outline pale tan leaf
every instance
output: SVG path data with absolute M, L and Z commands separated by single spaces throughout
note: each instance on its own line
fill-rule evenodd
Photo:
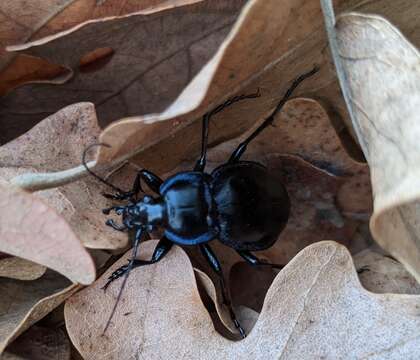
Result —
M 0 292 L 2 295 L 0 299 L 0 355 L 8 344 L 9 344 L 17 337 L 32 325 L 43 317 L 59 305 L 81 287 L 75 284 L 72 285 L 67 279 L 48 270 L 41 278 L 29 282 L 10 279 L 0 279 Z
M 419 205 L 420 189 L 418 181 L 419 177 L 420 149 L 417 109 L 420 105 L 420 58 L 418 50 L 406 40 L 400 32 L 382 17 L 352 13 L 338 18 L 335 31 L 337 39 L 336 61 L 342 74 L 342 85 L 345 91 L 353 122 L 358 138 L 370 167 L 374 198 L 374 212 L 370 223 L 372 233 L 376 241 L 406 266 L 409 271 L 420 281 L 420 248 Z
M 17 359 L 44 360 L 70 360 L 71 352 L 70 341 L 62 329 L 53 329 L 37 326 L 33 326 L 10 345 L 7 348 L 4 358 L 8 360 L 8 356 L 13 356 L 20 357 Z
M 17 257 L 12 256 L 10 257 L 0 259 L 0 277 L 6 277 L 14 279 L 23 280 L 34 280 L 42 276 L 46 272 L 46 267 L 42 265 Z
M 31 191 L 39 190 L 39 188 L 56 186 L 63 183 L 61 176 L 54 178 L 48 177 L 48 186 L 42 180 L 42 173 L 49 171 L 65 170 L 81 163 L 83 152 L 87 146 L 97 142 L 97 137 L 100 131 L 97 122 L 96 114 L 93 105 L 89 103 L 78 103 L 65 108 L 43 120 L 28 132 L 0 148 L 0 178 L 19 186 L 24 187 Z M 117 233 L 104 225 L 105 217 L 102 213 L 101 209 L 111 206 L 112 202 L 104 198 L 100 193 L 112 190 L 90 176 L 75 182 L 75 180 L 85 174 L 85 169 L 80 165 L 80 171 L 73 176 L 66 177 L 64 183 L 74 181 L 57 189 L 37 192 L 35 196 L 41 198 L 58 211 L 69 223 L 75 233 L 85 246 L 95 248 L 120 248 L 125 246 L 127 242 L 126 234 Z M 130 189 L 135 176 L 135 168 L 125 167 L 111 177 L 110 181 L 125 189 Z M 41 181 L 36 180 L 41 174 Z M 20 180 L 15 182 L 17 176 Z M 24 185 L 29 182 L 31 186 Z
M 0 200 L 0 251 L 32 261 L 58 271 L 73 281 L 84 284 L 88 284 L 94 281 L 96 272 L 94 264 L 90 256 L 65 220 L 43 202 L 30 194 L 12 188 L 8 188 L 0 185 L 2 196 Z
M 417 351 L 420 343 L 420 319 L 419 315 L 420 297 L 416 295 L 373 294 L 363 289 L 359 282 L 349 253 L 345 248 L 333 242 L 321 242 L 308 247 L 300 253 L 278 275 L 267 294 L 259 319 L 246 339 L 239 342 L 232 342 L 220 336 L 213 328 L 210 318 L 200 300 L 194 279 L 193 270 L 185 254 L 177 246 L 160 263 L 134 270 L 131 274 L 115 317 L 107 333 L 102 335 L 103 327 L 114 303 L 119 287 L 119 282 L 113 284 L 105 294 L 100 289 L 109 273 L 126 262 L 127 255 L 117 263 L 94 284 L 80 292 L 67 301 L 65 308 L 66 325 L 73 342 L 85 359 L 174 358 L 226 359 L 309 358 L 313 357 L 336 358 L 345 357 L 360 358 L 367 357 L 408 358 Z M 143 244 L 141 248 L 141 257 L 147 259 L 152 253 L 156 241 Z

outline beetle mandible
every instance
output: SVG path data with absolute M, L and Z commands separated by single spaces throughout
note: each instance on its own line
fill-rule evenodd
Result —
M 235 316 L 224 280 L 220 264 L 208 242 L 217 239 L 234 250 L 251 265 L 268 265 L 282 269 L 282 265 L 266 263 L 258 259 L 251 251 L 265 250 L 273 245 L 288 221 L 290 206 L 289 196 L 284 186 L 268 172 L 264 166 L 257 162 L 240 160 L 250 142 L 274 121 L 275 117 L 300 83 L 317 72 L 319 68 L 315 67 L 312 70 L 296 78 L 274 110 L 233 152 L 228 161 L 209 173 L 205 172 L 210 117 L 239 100 L 259 97 L 259 93 L 237 96 L 228 100 L 203 116 L 201 155 L 192 171 L 179 172 L 164 181 L 147 169 L 139 171 L 135 179 L 132 190 L 124 191 L 102 178 L 87 167 L 85 158 L 90 146 L 83 153 L 83 163 L 89 173 L 115 190 L 117 194 L 103 194 L 107 198 L 129 202 L 122 206 L 115 206 L 102 210 L 106 214 L 114 211 L 123 218 L 121 226 L 110 219 L 105 223 L 118 231 L 132 230 L 135 232 L 132 256 L 128 264 L 121 267 L 112 273 L 104 287 L 105 290 L 114 280 L 125 275 L 118 297 L 104 331 L 109 326 L 130 271 L 135 268 L 156 263 L 163 259 L 174 244 L 199 246 L 203 255 L 220 280 L 223 299 L 233 321 L 241 336 L 245 338 L 245 333 Z M 158 243 L 150 260 L 136 259 L 138 247 L 143 235 L 157 227 L 164 228 L 164 235 Z M 141 200 L 137 199 L 138 194 L 143 191 L 141 185 L 142 179 L 156 196 L 144 196 Z

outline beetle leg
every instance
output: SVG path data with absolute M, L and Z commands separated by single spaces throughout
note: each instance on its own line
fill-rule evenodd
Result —
M 301 82 L 315 74 L 319 68 L 315 67 L 310 71 L 297 77 L 294 81 L 274 110 L 254 132 L 238 146 L 232 154 L 228 162 L 229 163 L 233 163 L 239 161 L 241 157 L 246 150 L 249 143 L 259 135 L 262 131 L 273 123 L 277 114 L 282 108 L 289 99 L 294 91 Z
M 108 278 L 107 283 L 101 289 L 106 290 L 111 283 L 122 276 L 128 271 L 135 268 L 152 264 L 156 263 L 162 259 L 170 250 L 173 244 L 170 240 L 165 237 L 163 237 L 159 242 L 156 247 L 152 256 L 151 260 L 146 260 L 134 259 L 131 269 L 129 268 L 129 264 L 124 265 L 119 268 L 112 273 Z
M 200 244 L 199 246 L 202 253 L 205 258 L 219 278 L 222 290 L 223 303 L 227 306 L 232 320 L 235 326 L 238 330 L 242 338 L 247 337 L 244 330 L 237 319 L 233 309 L 230 296 L 225 284 L 222 270 L 219 261 L 214 253 L 208 244 Z
M 144 192 L 141 186 L 141 180 L 143 180 L 152 191 L 159 195 L 159 189 L 164 180 L 161 179 L 156 175 L 150 171 L 145 169 L 139 171 L 135 179 L 133 186 L 132 192 L 135 196 L 136 195 L 140 192 Z
M 120 201 L 129 199 L 135 194 L 131 191 L 126 191 L 128 192 L 120 192 L 115 194 L 109 193 L 101 193 L 101 195 L 108 199 L 115 200 L 120 200 Z
M 103 214 L 108 215 L 109 215 L 111 211 L 117 211 L 115 212 L 120 216 L 125 208 L 125 206 L 113 206 L 111 207 L 102 209 Z
M 285 265 L 268 263 L 261 260 L 256 257 L 255 255 L 248 251 L 241 251 L 237 250 L 237 252 L 241 257 L 245 259 L 248 264 L 255 266 L 270 266 L 277 269 L 281 270 Z
M 115 230 L 120 231 L 125 231 L 127 228 L 127 226 L 123 225 L 119 225 L 114 222 L 115 221 L 111 219 L 107 219 L 105 223 L 106 225 L 111 227 Z
M 201 156 L 197 161 L 195 165 L 194 170 L 195 171 L 203 172 L 206 164 L 207 147 L 208 143 L 209 127 L 209 121 L 212 116 L 221 111 L 227 107 L 238 101 L 245 99 L 249 99 L 259 97 L 260 95 L 259 88 L 258 91 L 255 93 L 247 95 L 242 95 L 231 98 L 227 100 L 209 112 L 204 115 L 202 119 L 202 128 L 201 151 Z

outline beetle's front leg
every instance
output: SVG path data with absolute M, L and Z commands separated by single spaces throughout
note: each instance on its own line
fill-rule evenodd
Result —
M 118 200 L 120 201 L 130 199 L 134 194 L 134 192 L 132 191 L 128 191 L 126 192 L 122 192 L 114 194 L 108 193 L 101 193 L 101 195 L 108 199 L 114 200 Z
M 157 194 L 159 194 L 159 189 L 163 181 L 163 180 L 153 173 L 151 171 L 143 169 L 138 172 L 134 181 L 132 190 L 126 192 L 122 192 L 114 194 L 106 193 L 101 193 L 104 197 L 109 199 L 122 201 L 125 200 L 132 200 L 133 196 L 137 196 L 139 192 L 144 192 L 141 186 L 141 180 L 143 180 L 151 190 Z
M 164 236 L 159 242 L 156 247 L 152 256 L 151 260 L 145 260 L 135 259 L 131 269 L 156 263 L 163 259 L 163 258 L 169 251 L 172 247 L 173 243 Z M 127 264 L 122 266 L 116 270 L 108 277 L 108 281 L 101 289 L 106 290 L 111 283 L 115 280 L 123 276 L 126 272 L 130 270 L 129 264 Z
M 134 182 L 132 191 L 136 196 L 140 191 L 144 192 L 143 191 L 141 187 L 141 180 L 143 180 L 152 191 L 159 195 L 159 189 L 164 180 L 161 179 L 156 175 L 150 171 L 145 169 L 139 171 Z

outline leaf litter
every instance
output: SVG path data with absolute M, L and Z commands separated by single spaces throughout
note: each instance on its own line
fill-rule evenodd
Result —
M 358 284 L 356 273 L 355 273 L 352 265 L 347 267 L 348 273 L 351 274 L 347 276 L 351 279 L 357 279 L 353 282 L 347 280 L 343 282 L 349 286 L 353 286 L 359 290 L 359 297 L 357 297 L 357 301 L 361 298 L 367 302 L 360 306 L 359 309 L 365 309 L 367 314 L 367 310 L 380 309 L 377 311 L 373 311 L 371 315 L 369 312 L 369 316 L 373 316 L 372 322 L 378 321 L 373 325 L 373 329 L 376 325 L 380 330 L 383 338 L 389 340 L 387 345 L 392 344 L 390 348 L 385 348 L 385 344 L 381 343 L 381 339 L 379 339 L 379 343 L 377 344 L 373 342 L 369 344 L 364 343 L 357 349 L 347 349 L 345 354 L 349 354 L 349 351 L 359 351 L 358 356 L 365 351 L 369 351 L 370 347 L 372 348 L 370 353 L 365 353 L 368 355 L 382 354 L 384 350 L 389 356 L 389 354 L 393 355 L 398 354 L 398 355 L 405 354 L 410 354 L 418 343 L 418 337 L 415 333 L 415 331 L 410 332 L 415 335 L 409 336 L 408 332 L 406 333 L 403 332 L 408 329 L 406 327 L 402 333 L 397 330 L 397 336 L 394 332 L 391 336 L 390 329 L 393 327 L 399 329 L 400 323 L 397 322 L 402 320 L 396 316 L 395 317 L 395 313 L 402 314 L 402 318 L 404 318 L 409 325 L 408 328 L 414 323 L 417 327 L 419 326 L 415 322 L 417 318 L 410 318 L 411 314 L 416 314 L 416 310 L 418 313 L 418 297 L 414 296 L 402 295 L 386 294 L 381 297 L 377 297 L 375 294 L 367 293 L 361 288 L 359 282 Z M 114 138 L 111 136 L 107 138 L 113 141 L 119 137 L 120 137 L 119 143 L 111 149 L 111 155 L 107 157 L 100 157 L 105 155 L 100 151 L 99 156 L 99 166 L 102 160 L 103 165 L 108 161 L 126 157 L 130 156 L 140 150 L 140 153 L 136 161 L 139 164 L 139 160 L 144 163 L 144 158 L 148 151 L 156 151 L 156 147 L 160 147 L 165 150 L 166 146 L 168 149 L 170 148 L 168 144 L 175 144 L 182 150 L 178 153 L 173 150 L 167 160 L 161 161 L 160 168 L 161 166 L 161 171 L 165 170 L 169 170 L 170 164 L 177 164 L 180 159 L 185 160 L 185 154 L 189 153 L 186 151 L 188 146 L 184 145 L 180 143 L 180 139 L 184 139 L 186 134 L 184 130 L 184 132 L 178 132 L 179 129 L 183 129 L 185 125 L 189 125 L 187 120 L 182 126 L 178 126 L 177 123 L 177 118 L 174 122 L 176 126 L 171 127 L 167 125 L 164 126 L 159 124 L 151 124 L 147 131 L 143 131 L 143 136 L 145 137 L 140 138 L 137 144 L 130 140 L 130 136 L 134 141 L 134 135 L 139 135 L 135 132 L 141 128 L 142 130 L 147 129 L 146 125 L 140 123 L 140 126 L 137 130 L 136 125 L 131 128 L 125 129 L 128 131 L 124 131 L 124 125 L 119 125 L 124 123 L 124 121 L 120 123 L 114 124 L 118 126 L 118 130 L 122 132 Z M 256 115 L 252 122 L 246 118 L 251 111 L 248 110 L 251 108 L 245 108 L 249 111 L 245 111 L 245 120 L 249 123 L 245 124 L 236 120 L 239 118 L 234 116 L 232 121 L 230 122 L 231 128 L 225 125 L 228 122 L 224 121 L 224 125 L 220 126 L 223 122 L 220 121 L 220 119 L 224 119 L 225 116 L 231 118 L 232 112 L 228 113 L 223 116 L 221 116 L 218 122 L 218 126 L 216 128 L 215 141 L 211 142 L 214 144 L 241 132 L 247 128 L 252 125 L 253 121 L 260 119 L 275 101 L 273 97 L 271 105 L 266 103 L 260 108 L 256 110 Z M 305 335 L 309 334 L 309 339 L 305 336 L 301 336 L 293 337 L 295 330 L 297 333 L 296 327 L 301 324 L 298 320 L 295 327 L 289 333 L 291 334 L 290 337 L 285 339 L 282 343 L 285 347 L 282 347 L 282 355 L 289 357 L 298 357 L 307 350 L 307 348 L 315 344 L 318 339 L 318 336 L 314 339 L 310 337 L 312 330 L 308 332 L 305 324 L 303 325 L 304 329 Z M 199 109 L 197 109 L 195 115 L 193 110 L 193 115 L 187 113 L 187 115 L 191 115 L 191 120 L 198 117 L 212 104 L 212 100 L 215 104 L 220 96 L 221 98 L 220 91 L 216 91 L 218 88 L 211 88 L 214 83 L 210 83 L 211 87 L 202 86 L 205 82 L 209 80 L 208 73 L 212 72 L 208 69 L 212 69 L 210 62 L 205 68 L 197 77 L 193 82 L 196 87 L 196 89 L 201 87 L 208 90 L 207 96 L 201 104 Z M 356 189 L 360 188 L 360 182 L 358 186 L 358 182 L 362 177 L 364 180 L 363 184 L 365 194 L 370 194 L 370 187 L 365 185 L 368 178 L 366 175 L 366 168 L 363 164 L 359 164 L 361 170 L 359 174 L 354 173 L 350 173 L 350 177 L 348 172 L 344 174 L 347 179 L 347 188 L 341 191 L 345 194 L 341 198 L 341 203 L 339 203 L 338 208 L 341 212 L 347 204 L 346 197 L 351 200 L 348 194 L 349 194 Z M 225 347 L 224 343 L 226 340 L 222 338 L 216 333 L 212 329 L 212 325 L 210 321 L 209 323 L 209 318 L 204 309 L 203 313 L 203 306 L 200 299 L 194 296 L 192 297 L 194 300 L 194 305 L 200 307 L 200 314 L 204 316 L 196 319 L 203 319 L 203 324 L 206 323 L 210 324 L 210 333 L 216 337 L 212 337 L 208 338 L 207 332 L 203 338 L 207 340 L 207 339 L 211 340 L 203 347 L 201 347 L 198 349 L 209 348 L 210 350 L 219 348 L 216 344 L 223 343 L 222 350 L 229 352 L 229 346 Z M 318 243 L 314 245 L 308 247 L 304 249 L 300 255 L 313 249 L 321 246 L 327 244 L 327 246 L 320 250 L 315 251 L 316 256 L 313 254 L 307 258 L 305 260 L 301 266 L 301 268 L 305 268 L 304 263 L 308 267 L 319 266 L 321 261 L 322 264 L 321 258 L 326 259 L 325 253 L 328 253 L 327 248 L 330 249 L 339 246 L 331 242 L 323 243 Z M 346 212 L 343 211 L 343 214 L 353 220 L 357 220 L 357 218 L 361 216 L 362 220 L 366 220 L 366 216 L 369 216 L 370 209 L 369 202 L 362 202 L 362 206 L 356 201 L 352 201 Z M 331 314 L 327 314 L 318 312 L 315 309 L 313 312 L 316 316 L 320 317 L 328 315 L 327 322 L 332 323 L 338 327 L 342 332 L 340 325 L 350 323 L 350 320 L 356 321 L 361 321 L 361 317 L 362 310 L 356 314 L 351 314 L 351 316 L 344 315 L 343 314 L 344 318 L 340 317 L 343 313 L 339 312 L 339 316 L 331 317 Z M 185 90 L 175 104 L 176 106 L 173 105 L 175 110 L 172 114 L 174 117 L 177 111 L 185 111 L 190 105 L 194 106 L 194 101 L 189 103 L 184 101 L 193 94 L 193 96 L 188 99 L 199 99 L 204 93 L 195 93 L 191 90 L 195 88 L 192 86 L 187 88 L 187 90 Z M 239 343 L 235 343 L 228 342 L 229 345 L 234 344 L 234 346 L 242 345 L 243 348 L 245 348 L 246 342 L 252 340 L 252 334 L 261 333 L 261 329 L 265 326 L 261 326 L 261 319 L 265 320 L 264 319 L 264 309 L 268 308 L 269 311 L 273 309 L 272 305 L 267 305 L 271 299 L 270 294 L 275 290 L 269 290 L 269 292 L 262 312 L 260 317 L 249 338 L 244 342 Z M 242 90 L 247 90 L 246 85 L 244 88 L 243 84 L 248 84 L 249 90 L 253 89 L 258 82 L 253 82 L 246 78 L 246 76 L 238 79 L 238 84 L 242 83 L 242 85 L 239 85 L 235 90 L 229 85 L 225 88 L 229 90 L 223 95 L 228 97 L 228 93 L 237 91 L 240 86 Z M 263 340 L 264 346 L 270 343 L 273 344 L 279 339 L 283 340 L 284 334 L 288 331 L 282 331 L 280 335 L 276 337 L 276 340 L 272 340 L 274 339 L 274 333 L 276 333 L 276 330 L 274 330 L 271 335 L 269 333 L 268 335 L 264 333 L 264 335 L 258 337 L 261 342 Z M 269 9 L 271 2 L 265 2 L 263 6 L 262 3 L 263 2 L 253 1 L 246 10 L 250 11 L 249 8 L 253 9 L 256 12 L 252 15 L 258 15 L 257 8 L 259 12 L 266 6 L 265 10 Z M 331 275 L 332 280 L 324 281 L 328 284 L 323 287 L 321 286 L 322 289 L 325 293 L 327 285 L 332 287 L 335 284 L 333 280 L 341 279 L 347 272 L 343 271 L 343 269 L 337 270 L 336 268 L 334 274 L 335 278 Z M 180 330 L 179 325 L 175 328 L 171 329 L 171 333 L 167 334 L 168 343 L 172 343 L 172 339 L 178 339 L 178 337 L 174 338 L 173 335 L 174 329 L 176 329 L 176 334 L 179 335 L 179 331 L 189 331 L 192 329 L 200 331 L 204 330 L 198 328 L 201 326 L 190 326 L 190 328 L 185 329 L 181 328 Z M 274 318 L 281 316 L 292 316 L 297 309 L 296 308 L 286 304 L 281 304 L 278 309 L 285 309 L 292 310 L 285 314 L 274 314 Z M 325 164 L 318 162 L 314 165 L 310 163 L 310 159 L 301 159 L 295 161 L 309 161 L 309 163 L 304 167 L 313 167 L 318 171 L 325 171 Z M 194 348 L 194 344 L 192 341 L 189 348 L 187 347 L 181 348 L 180 344 L 176 344 L 176 349 L 181 351 L 179 354 L 183 355 L 188 354 L 188 351 L 197 351 L 198 348 Z M 326 343 L 326 351 L 330 354 L 338 355 L 334 351 L 331 344 L 334 344 L 334 346 L 338 345 L 333 342 L 338 340 L 334 338 L 329 340 L 332 343 Z M 351 303 L 352 299 L 350 295 L 355 293 L 356 291 L 352 288 L 353 289 L 348 291 L 342 290 L 346 295 L 344 298 L 344 303 L 349 300 Z M 276 285 L 277 279 L 281 279 L 288 275 L 287 268 L 278 275 L 271 288 Z M 324 84 L 321 84 L 320 89 L 317 89 L 321 94 L 324 93 L 324 96 L 328 91 L 324 89 L 329 89 L 334 88 L 334 86 L 330 87 Z M 143 314 L 152 315 L 152 316 L 157 315 L 162 308 L 158 304 L 156 308 L 160 310 L 158 311 L 150 310 L 150 312 L 146 312 L 147 308 Z M 148 287 L 145 283 L 143 286 L 139 286 L 138 289 L 142 289 L 148 293 L 155 293 L 152 288 Z M 295 303 L 301 301 L 303 297 L 303 304 L 305 310 L 307 305 L 305 300 L 305 296 L 299 296 L 293 299 Z M 154 342 L 151 347 L 147 348 L 140 346 L 140 351 L 143 353 L 155 348 L 156 344 Z M 304 283 L 313 273 L 309 274 L 309 276 L 305 274 L 299 280 L 298 284 L 304 286 L 300 283 Z M 274 157 L 280 158 L 284 157 L 289 158 L 296 158 L 296 155 L 291 157 L 290 154 L 286 155 L 276 153 L 278 154 L 274 154 Z M 280 319 L 275 325 L 281 324 L 281 326 L 285 326 L 284 324 L 294 323 L 287 319 L 285 323 L 284 319 Z M 393 309 L 393 313 L 384 321 L 383 317 L 389 313 L 385 310 L 386 306 L 390 306 L 386 310 Z M 245 313 L 248 311 L 248 318 L 253 319 L 255 319 L 256 314 L 251 311 L 245 309 Z M 251 352 L 259 347 L 254 345 L 251 349 L 247 348 L 246 350 L 247 354 L 256 355 Z M 343 174 L 329 174 L 334 176 L 339 183 L 342 177 L 343 179 Z M 317 300 L 322 301 L 326 299 L 321 290 L 320 292 L 321 295 L 317 297 L 315 296 Z M 267 90 L 278 89 L 271 79 L 271 86 L 267 87 Z M 288 266 L 290 268 L 296 261 L 298 263 L 299 255 L 290 262 Z M 330 255 L 329 260 L 324 261 L 323 265 L 321 267 L 326 264 L 330 264 L 330 259 L 334 258 L 330 250 Z M 219 80 L 223 78 L 223 70 L 219 73 L 216 72 L 215 78 L 217 80 L 217 76 L 220 76 Z M 159 129 L 169 129 L 172 131 L 161 133 L 157 135 Z M 318 310 L 317 306 L 317 302 L 312 300 L 307 303 L 314 306 Z M 194 282 L 190 282 L 189 288 L 183 289 L 187 291 L 191 291 L 191 285 L 194 289 Z M 296 289 L 291 289 L 287 288 L 283 289 L 281 293 L 282 295 L 287 292 Z M 158 118 L 152 116 L 148 118 L 146 117 L 147 121 L 151 122 Z M 338 267 L 345 265 L 345 261 L 339 261 Z M 325 75 L 321 72 L 320 77 L 320 81 L 322 78 L 324 82 L 325 80 Z M 191 149 L 193 148 L 198 149 L 198 143 L 191 145 Z M 195 80 L 200 79 L 200 75 L 204 75 L 201 80 L 204 80 L 204 83 L 199 83 L 201 82 Z M 223 130 L 227 130 L 227 134 L 225 137 L 221 136 Z M 265 331 L 269 331 L 274 327 L 270 326 L 266 326 Z M 168 348 L 164 347 L 167 345 L 165 340 L 165 343 L 161 350 L 164 352 Z M 169 274 L 170 269 L 166 269 L 164 273 L 162 270 L 162 274 Z M 407 338 L 409 339 L 405 341 L 401 340 L 405 333 Z M 267 77 L 265 79 L 269 79 L 268 74 L 273 77 L 273 74 L 269 72 L 266 72 Z M 297 318 L 299 320 L 306 317 L 299 314 Z M 266 346 L 268 353 L 270 353 L 272 347 Z M 189 154 L 188 158 L 197 150 L 192 150 Z M 138 324 L 137 324 L 135 336 L 138 336 Z M 309 324 L 313 324 L 312 320 L 312 314 L 309 320 Z M 194 131 L 198 129 L 199 123 L 196 122 L 195 126 L 196 128 Z M 316 46 L 313 47 L 309 46 L 305 50 L 316 48 Z M 172 106 L 166 111 L 171 114 Z M 126 317 L 130 316 L 135 312 L 131 313 L 127 312 Z M 288 61 L 296 61 L 296 59 L 291 59 L 286 57 Z M 185 126 L 186 130 L 194 128 L 192 127 Z M 240 22 L 247 18 L 245 16 L 242 18 L 240 18 Z M 332 298 L 330 299 L 327 305 L 331 305 Z M 348 309 L 348 304 L 345 311 L 350 311 L 354 309 Z M 183 98 L 183 97 L 189 90 L 189 95 Z M 169 306 L 162 310 L 171 310 Z M 337 130 L 338 128 L 337 123 L 333 123 Z M 217 55 L 221 55 L 219 53 L 212 59 L 218 59 Z M 264 80 L 264 76 L 261 78 L 257 80 L 259 81 Z M 156 329 L 152 330 L 152 334 L 156 333 Z M 294 275 L 297 273 L 297 270 L 291 273 Z M 143 333 L 150 329 L 146 327 Z M 316 328 L 315 335 L 317 330 L 319 334 L 319 328 L 314 327 Z M 174 313 L 177 312 L 177 309 L 172 309 Z M 115 131 L 113 135 L 117 133 L 115 127 L 113 130 Z M 128 145 L 124 145 L 124 141 L 127 141 Z M 321 307 L 323 309 L 328 307 L 325 305 Z M 325 331 L 323 327 L 321 325 L 321 331 Z M 80 351 L 77 341 L 73 339 L 77 345 Z M 238 109 L 233 113 L 237 115 L 239 112 L 237 114 Z M 362 326 L 362 331 L 364 331 L 363 329 L 369 330 Z M 283 79 L 285 85 L 288 82 Z M 156 157 L 150 160 L 156 161 Z M 137 271 L 141 273 L 143 277 L 143 271 Z M 287 286 L 291 283 L 287 280 Z M 283 284 L 283 286 L 286 286 L 286 280 Z M 309 294 L 311 294 L 312 288 L 310 288 Z M 182 310 L 186 305 L 183 303 Z M 227 45 L 231 39 L 228 38 Z M 109 131 L 104 133 L 110 135 Z M 44 170 L 51 171 L 51 169 L 44 169 Z M 179 291 L 179 287 L 176 287 L 176 290 Z M 348 331 L 355 329 L 346 330 L 346 335 Z M 295 347 L 296 344 L 300 345 L 299 347 Z M 239 110 L 244 111 L 244 107 Z M 350 259 L 349 255 L 347 254 L 347 258 Z M 367 295 L 362 297 L 360 294 Z M 214 96 L 212 99 L 212 90 Z M 101 139 L 105 138 L 103 134 Z M 87 291 L 93 287 L 84 290 Z M 270 319 L 273 319 L 273 316 L 270 316 Z M 88 353 L 87 357 L 88 359 L 90 355 Z M 336 119 L 331 118 L 334 122 Z M 177 254 L 180 254 L 178 250 L 177 249 Z M 277 295 L 276 300 L 280 297 Z M 158 337 L 155 335 L 154 340 Z M 229 49 L 229 45 L 225 48 Z M 177 132 L 176 136 L 171 136 L 175 134 Z M 140 142 L 141 146 L 137 146 Z M 145 244 L 145 246 L 149 246 L 149 244 Z M 336 296 L 333 300 L 337 300 Z M 360 328 L 357 324 L 356 328 Z M 397 337 L 401 335 L 401 339 Z M 261 7 L 258 7 L 258 2 Z M 255 107 L 252 107 L 253 112 Z M 133 128 L 136 131 L 132 132 Z M 200 132 L 195 132 L 196 135 Z M 152 249 L 149 249 L 149 254 Z M 150 302 L 148 302 L 147 305 L 148 307 Z M 151 335 L 150 339 L 154 338 L 153 337 Z M 346 345 L 343 345 L 343 350 Z M 111 353 L 110 356 L 111 356 L 115 353 Z M 255 7 L 251 8 L 253 4 Z M 274 77 L 276 79 L 281 77 Z M 232 83 L 227 82 L 228 85 Z M 179 99 L 183 100 L 184 102 L 180 101 Z M 108 130 L 113 128 L 111 126 Z M 333 253 L 336 254 L 338 250 Z M 157 267 L 161 265 L 161 264 L 155 266 Z M 333 326 L 328 328 L 335 328 Z M 207 328 L 203 331 L 209 330 Z M 216 345 L 214 348 L 212 344 Z M 236 353 L 232 352 L 232 354 L 238 354 Z M 184 104 L 186 107 L 181 106 Z M 408 315 L 404 312 L 407 311 Z M 274 54 L 273 56 L 279 56 Z M 297 67 L 291 67 L 294 69 Z M 317 170 L 316 167 L 320 167 Z M 348 270 L 350 266 L 351 270 Z M 148 269 L 147 271 L 153 271 Z M 192 276 L 190 280 L 194 278 Z M 314 284 L 317 284 L 316 280 Z M 409 287 L 412 285 L 406 285 Z M 161 290 L 160 286 L 158 290 Z M 192 339 L 193 341 L 198 339 Z M 138 351 L 135 348 L 134 351 Z M 362 199 L 361 195 L 359 198 Z M 137 312 L 135 315 L 138 316 Z M 328 85 L 328 80 L 326 82 Z M 231 129 L 234 127 L 236 129 Z M 197 137 L 198 142 L 199 137 Z M 314 261 L 314 259 L 319 261 Z M 366 325 L 365 323 L 361 325 Z M 336 329 L 335 333 L 338 331 Z M 143 342 L 146 344 L 148 342 Z M 237 350 L 240 346 L 236 348 Z M 339 108 L 339 105 L 336 106 Z M 188 116 L 185 117 L 188 119 Z M 178 144 L 175 142 L 178 141 Z M 189 262 L 187 267 L 188 269 Z M 336 308 L 333 309 L 336 311 Z M 235 40 L 237 41 L 237 37 Z M 185 270 L 185 266 L 183 269 Z M 366 272 L 367 274 L 370 272 Z M 301 295 L 303 294 L 301 291 Z M 189 299 L 191 300 L 191 296 Z M 122 351 L 124 350 L 118 349 Z M 126 295 L 129 296 L 130 294 Z M 67 305 L 66 310 L 67 312 Z M 287 20 L 290 21 L 290 19 Z M 246 21 L 243 22 L 246 23 Z M 283 26 L 283 24 L 280 25 Z M 263 41 L 260 42 L 263 43 Z M 313 57 L 310 58 L 313 59 Z M 310 86 L 307 87 L 310 88 Z M 175 128 L 175 130 L 172 129 Z M 115 143 L 112 144 L 115 145 Z M 305 294 L 308 295 L 308 293 Z M 97 300 L 100 301 L 100 299 Z M 298 299 L 298 301 L 295 300 Z M 415 329 L 415 327 L 412 328 Z M 127 350 L 130 351 L 130 349 Z M 193 354 L 193 352 L 190 353 Z

